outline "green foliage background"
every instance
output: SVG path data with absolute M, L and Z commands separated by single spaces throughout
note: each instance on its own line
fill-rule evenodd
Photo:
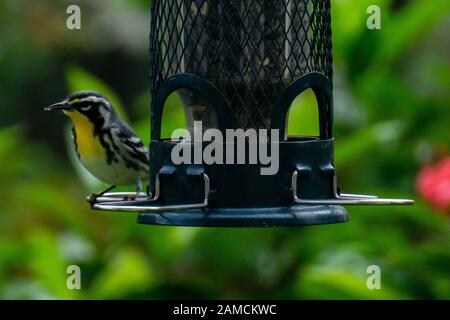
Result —
M 412 207 L 350 207 L 352 219 L 348 224 L 287 229 L 207 229 L 158 227 L 137 225 L 133 214 L 108 214 L 90 211 L 84 199 L 88 192 L 97 190 L 102 186 L 80 167 L 66 147 L 67 120 L 58 114 L 44 114 L 43 108 L 76 89 L 96 89 L 109 96 L 148 144 L 149 133 L 148 56 L 149 0 L 93 1 L 8 0 L 0 2 L 0 242 L 0 299 L 10 299 L 203 298 L 386 299 L 450 299 L 449 216 L 435 212 L 415 194 L 414 180 L 422 165 L 436 152 L 448 153 L 450 145 L 450 119 L 449 96 L 450 79 L 449 56 L 450 3 L 446 1 L 418 0 L 332 0 L 335 82 L 336 163 L 343 189 L 352 192 L 414 198 L 418 203 Z M 306 107 L 293 106 L 289 123 L 291 132 L 312 133 L 317 129 L 312 95 L 303 96 Z M 65 26 L 66 9 L 69 4 L 79 4 L 82 9 L 82 31 L 68 31 Z M 165 114 L 166 133 L 184 124 L 176 101 L 173 97 Z M 82 291 L 66 289 L 66 267 L 73 263 L 82 268 Z M 367 8 L 372 3 L 382 7 L 382 30 L 371 31 L 366 28 Z M 382 268 L 382 290 L 368 290 L 366 268 L 373 263 Z

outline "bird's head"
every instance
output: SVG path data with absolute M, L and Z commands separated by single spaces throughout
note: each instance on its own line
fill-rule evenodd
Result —
M 52 111 L 57 110 L 61 111 L 72 119 L 81 117 L 89 119 L 91 122 L 96 123 L 102 120 L 109 120 L 116 115 L 114 109 L 108 99 L 99 93 L 92 91 L 80 91 L 71 94 L 61 101 L 45 108 L 44 111 Z

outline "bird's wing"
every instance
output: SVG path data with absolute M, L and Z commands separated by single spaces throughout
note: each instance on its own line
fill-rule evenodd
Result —
M 126 153 L 130 155 L 132 158 L 137 160 L 143 164 L 148 168 L 149 162 L 149 155 L 148 151 L 146 147 L 142 142 L 142 141 L 137 135 L 126 123 L 122 122 L 120 125 L 112 128 L 112 137 L 116 146 Z

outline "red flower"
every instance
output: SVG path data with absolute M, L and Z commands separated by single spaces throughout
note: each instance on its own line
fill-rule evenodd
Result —
M 443 212 L 450 214 L 450 157 L 448 157 L 436 164 L 425 166 L 420 172 L 416 181 L 416 188 L 420 195 L 437 210 Z

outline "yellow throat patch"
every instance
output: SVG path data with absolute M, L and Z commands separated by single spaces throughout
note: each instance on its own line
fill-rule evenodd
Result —
M 76 111 L 69 112 L 63 112 L 70 117 L 74 125 L 75 132 L 76 138 L 76 143 L 80 156 L 85 158 L 96 157 L 100 157 L 105 155 L 104 149 L 102 146 L 98 137 L 94 136 L 94 124 L 84 115 Z

